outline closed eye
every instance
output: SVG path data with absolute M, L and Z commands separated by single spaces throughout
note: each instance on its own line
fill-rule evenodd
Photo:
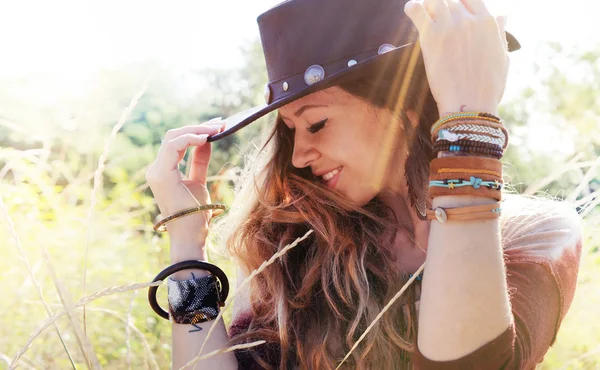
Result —
M 307 129 L 309 132 L 313 134 L 319 131 L 324 127 L 326 122 L 327 122 L 327 119 L 323 120 L 314 124 L 311 124 Z

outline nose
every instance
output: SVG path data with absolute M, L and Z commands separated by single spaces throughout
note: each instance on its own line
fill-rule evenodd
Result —
M 301 134 L 295 133 L 294 138 L 294 145 L 292 157 L 292 165 L 297 168 L 303 168 L 309 166 L 309 164 L 319 158 L 319 153 L 309 138 L 305 137 Z

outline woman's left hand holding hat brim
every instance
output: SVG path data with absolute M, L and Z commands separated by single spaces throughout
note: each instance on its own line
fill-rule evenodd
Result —
M 405 5 L 405 12 L 418 29 L 420 43 L 430 87 L 441 114 L 465 110 L 495 113 L 504 93 L 508 74 L 509 60 L 505 30 L 506 17 L 496 18 L 490 14 L 483 0 L 412 0 Z

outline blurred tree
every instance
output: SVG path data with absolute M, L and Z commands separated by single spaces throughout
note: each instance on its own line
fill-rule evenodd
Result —
M 583 160 L 596 160 L 600 155 L 600 87 L 600 48 L 593 50 L 581 50 L 565 49 L 558 43 L 549 43 L 545 51 L 552 63 L 538 62 L 534 85 L 525 89 L 520 97 L 501 106 L 501 114 L 511 134 L 511 142 L 504 158 L 509 165 L 507 175 L 511 177 L 513 185 L 521 192 L 543 177 L 553 173 L 577 154 Z M 576 168 L 561 175 L 548 185 L 547 190 L 552 196 L 566 197 L 565 190 L 575 188 L 582 180 L 587 168 Z M 583 188 L 580 197 L 597 189 L 592 178 L 591 186 Z M 543 150 L 539 150 L 533 143 L 539 142 L 538 135 L 544 135 Z M 600 175 L 596 167 L 594 178 L 599 179 Z

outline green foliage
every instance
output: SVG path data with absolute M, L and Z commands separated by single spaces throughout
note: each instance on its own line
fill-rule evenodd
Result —
M 1 215 L 0 237 L 2 249 L 0 283 L 9 289 L 0 302 L 0 358 L 9 361 L 48 317 L 22 257 L 26 259 L 52 313 L 63 308 L 49 268 L 54 267 L 60 287 L 75 301 L 83 296 L 84 263 L 87 249 L 86 295 L 109 287 L 150 281 L 156 273 L 169 264 L 169 247 L 166 237 L 151 230 L 157 211 L 144 178 L 146 168 L 154 159 L 162 138 L 168 129 L 201 122 L 217 116 L 225 117 L 240 110 L 263 102 L 263 84 L 267 81 L 259 43 L 253 43 L 244 51 L 248 62 L 242 70 L 209 70 L 198 73 L 198 91 L 191 97 L 181 93 L 177 78 L 161 67 L 151 63 L 102 72 L 91 83 L 88 94 L 60 95 L 50 104 L 35 93 L 41 76 L 15 81 L 0 81 L 0 159 L 0 195 L 14 227 L 14 235 Z M 564 164 L 567 157 L 536 153 L 528 148 L 526 135 L 519 130 L 541 113 L 550 118 L 547 124 L 562 130 L 571 129 L 577 136 L 576 151 L 582 152 L 581 161 L 598 158 L 600 141 L 597 128 L 600 67 L 597 62 L 600 51 L 564 57 L 564 52 L 554 46 L 555 57 L 590 72 L 575 80 L 558 67 L 543 72 L 543 90 L 527 89 L 520 100 L 506 104 L 503 113 L 516 145 L 509 147 L 506 160 L 513 185 L 522 192 Z M 102 367 L 112 369 L 158 367 L 169 368 L 171 351 L 170 324 L 156 316 L 148 306 L 145 289 L 111 294 L 89 304 L 86 311 L 87 335 Z M 598 211 L 586 217 L 586 247 L 575 300 L 563 324 L 556 343 L 547 354 L 542 369 L 590 369 L 600 367 L 600 327 L 594 315 L 600 302 L 597 286 L 600 282 L 600 239 L 596 230 Z M 272 117 L 267 117 L 226 139 L 214 144 L 210 174 L 227 174 L 225 170 L 244 163 L 242 155 L 253 138 L 261 134 Z M 54 326 L 50 326 L 36 337 L 21 362 L 37 368 L 60 369 L 72 367 Z M 111 130 L 134 95 L 151 72 L 154 76 L 148 89 L 111 145 L 101 182 L 92 198 L 94 172 Z M 541 188 L 554 195 L 568 196 L 575 190 L 592 164 L 564 172 Z M 57 327 L 78 368 L 85 368 L 85 362 L 68 319 L 63 317 L 56 320 Z M 226 203 L 232 200 L 231 180 L 219 180 L 211 184 L 214 199 Z M 599 177 L 596 173 L 574 198 L 581 199 L 598 189 Z M 227 259 L 214 260 L 235 283 L 235 266 Z M 160 302 L 167 302 L 163 286 L 159 291 Z M 232 321 L 229 308 L 224 317 L 227 325 Z M 6 362 L 0 361 L 0 368 L 7 368 Z M 81 320 L 82 310 L 78 309 L 77 318 Z

